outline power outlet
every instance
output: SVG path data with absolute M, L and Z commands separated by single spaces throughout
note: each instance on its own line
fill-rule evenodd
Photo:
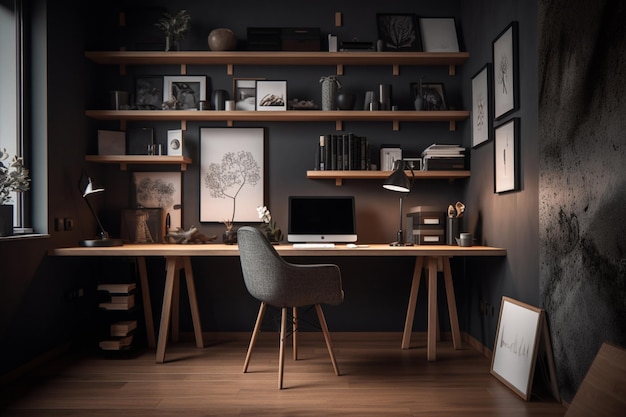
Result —
M 65 218 L 64 221 L 64 227 L 65 231 L 72 231 L 74 227 L 74 222 L 72 218 Z
M 65 229 L 65 224 L 64 219 L 59 218 L 55 218 L 54 223 L 54 225 L 55 231 L 60 232 L 64 231 Z

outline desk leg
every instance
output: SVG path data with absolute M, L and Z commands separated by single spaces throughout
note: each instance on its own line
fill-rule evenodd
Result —
M 428 318 L 427 341 L 427 361 L 436 361 L 436 337 L 437 315 L 437 257 L 428 257 Z
M 149 286 L 148 281 L 146 263 L 144 257 L 137 257 L 137 261 L 141 288 L 144 313 L 144 317 L 146 329 L 147 342 L 150 349 L 154 349 L 156 347 L 154 323 Z
M 449 257 L 445 257 L 443 260 L 443 266 L 444 280 L 447 298 L 448 307 L 454 348 L 458 350 L 462 348 L 462 343 L 461 339 L 456 306 L 455 299 L 455 295 L 454 291 Z
M 156 358 L 156 363 L 163 363 L 167 341 L 171 315 L 171 311 L 174 288 L 175 275 L 177 270 L 176 265 L 177 261 L 177 257 L 166 257 L 166 277 L 162 308 L 157 347 Z
M 412 330 L 414 320 L 414 316 L 418 294 L 419 287 L 423 265 L 424 257 L 416 257 L 412 282 L 411 287 L 409 300 L 402 341 L 401 348 L 404 349 L 409 349 Z
M 170 322 L 171 330 L 170 335 L 172 343 L 178 343 L 180 334 L 180 317 L 179 313 L 180 297 L 180 270 L 182 267 L 180 260 L 180 258 L 176 258 L 176 262 L 172 294 L 172 298 Z
M 200 348 L 204 347 L 203 335 L 202 334 L 202 329 L 197 301 L 193 272 L 191 262 L 191 258 L 186 255 L 183 259 L 185 275 L 186 279 L 189 301 L 193 323 L 196 346 Z

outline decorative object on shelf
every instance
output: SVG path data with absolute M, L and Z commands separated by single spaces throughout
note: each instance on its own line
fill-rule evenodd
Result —
M 420 78 L 418 83 L 410 83 L 412 96 L 414 100 L 414 107 L 416 111 L 420 111 L 423 110 L 423 109 L 422 79 Z
M 399 222 L 399 228 L 397 234 L 397 240 L 389 244 L 392 246 L 411 246 L 413 245 L 412 241 L 406 240 L 403 235 L 403 200 L 411 190 L 414 177 L 414 170 L 409 166 L 411 174 L 411 180 L 407 177 L 405 170 L 407 167 L 405 163 L 402 159 L 397 159 L 394 164 L 394 172 L 384 181 L 383 188 L 393 191 L 402 193 L 400 197 L 399 214 L 400 221 Z
M 95 211 L 88 200 L 90 196 L 104 191 L 104 188 L 99 188 L 95 186 L 91 178 L 90 178 L 83 169 L 78 184 L 79 190 L 83 198 L 95 219 L 99 228 L 98 237 L 95 239 L 87 239 L 79 242 L 79 246 L 90 247 L 101 247 L 122 246 L 123 242 L 122 239 L 117 239 L 111 238 L 104 228 Z
M 279 242 L 283 240 L 283 234 L 281 230 L 276 223 L 272 218 L 269 209 L 265 206 L 258 206 L 257 210 L 259 217 L 263 222 L 261 229 L 265 234 L 271 242 Z
M 365 95 L 364 106 L 363 110 L 368 110 L 372 111 L 374 110 L 378 110 L 378 103 L 376 99 L 376 96 L 374 91 L 366 91 Z
M 159 110 L 162 108 L 163 100 L 163 77 L 159 76 L 143 76 L 135 79 L 134 104 L 134 108 L 138 110 Z
M 379 109 L 385 111 L 391 110 L 391 84 L 379 84 Z
M 234 225 L 232 221 L 233 220 L 226 219 L 221 222 L 225 225 L 226 229 L 223 233 L 222 238 L 223 243 L 228 244 L 236 244 L 237 242 L 237 231 L 232 229 Z
M 6 160 L 9 156 L 8 151 L 4 148 L 0 150 L 0 236 L 9 236 L 13 234 L 14 209 L 13 205 L 7 204 L 12 201 L 12 197 L 11 193 L 16 192 L 24 192 L 30 189 L 30 185 L 29 170 L 24 167 L 23 158 L 14 156 L 10 163 L 6 167 L 2 161 Z
M 165 237 L 166 243 L 179 244 L 199 244 L 208 243 L 217 239 L 216 235 L 207 236 L 199 232 L 195 226 L 191 226 L 187 231 L 182 228 L 177 228 L 177 230 L 168 232 Z
M 518 47 L 518 21 L 513 21 L 497 37 L 492 46 L 494 107 L 494 116 L 496 120 L 500 120 L 510 113 L 519 108 L 519 92 L 518 70 L 519 66 Z
M 179 50 L 180 44 L 189 30 L 191 17 L 186 10 L 179 10 L 176 14 L 164 13 L 163 16 L 155 25 L 164 32 L 166 42 L 165 47 L 165 51 L 175 50 Z
M 116 90 L 110 91 L 111 109 L 114 110 L 129 110 L 128 99 L 129 95 L 127 91 Z
M 225 28 L 218 28 L 211 31 L 208 36 L 208 42 L 209 48 L 213 51 L 228 51 L 235 50 L 237 46 L 237 40 L 235 35 L 233 31 L 229 29 Z
M 421 34 L 423 49 L 424 52 L 460 52 L 456 28 L 456 23 L 454 18 L 420 18 L 419 23 Z
M 356 102 L 356 95 L 351 93 L 343 92 L 337 93 L 336 100 L 337 108 L 340 110 L 353 110 Z
M 465 209 L 465 205 L 459 201 L 454 206 L 449 204 L 448 211 L 447 223 L 446 232 L 446 245 L 457 245 L 458 243 L 459 230 L 461 229 L 461 219 L 464 213 Z
M 294 99 L 288 101 L 288 108 L 292 110 L 316 110 L 320 107 L 312 100 L 294 98 Z
M 421 91 L 422 96 L 423 100 L 423 110 L 429 110 L 434 111 L 447 110 L 444 88 L 444 83 L 428 83 L 426 84 L 422 84 Z
M 228 91 L 221 89 L 217 89 L 212 92 L 211 102 L 214 110 L 225 110 L 225 106 L 226 100 L 230 99 Z
M 184 131 L 181 129 L 176 129 L 174 130 L 168 130 L 167 135 L 167 155 L 173 156 L 177 155 L 182 157 L 183 151 L 183 143 Z
M 383 41 L 383 46 L 382 50 L 389 51 L 421 51 L 421 41 L 419 36 L 417 18 L 417 14 L 397 14 L 377 13 L 378 38 Z
M 287 110 L 287 81 L 256 81 L 256 110 L 261 111 L 278 111 Z
M 143 244 L 150 243 L 162 243 L 165 234 L 164 229 L 164 211 L 160 208 L 137 208 L 135 209 L 126 209 L 122 210 L 121 237 L 125 243 L 139 243 Z
M 235 101 L 235 110 L 256 110 L 256 80 L 263 80 L 263 78 L 233 78 L 233 97 Z
M 255 207 L 263 204 L 265 192 L 265 178 L 266 172 L 264 167 L 265 133 L 263 128 L 200 128 L 200 222 L 222 221 L 225 217 L 234 222 L 256 221 L 258 218 Z M 235 207 L 238 201 L 245 202 L 241 207 Z
M 175 99 L 175 109 L 180 110 L 194 110 L 198 108 L 198 102 L 202 100 L 206 100 L 207 80 L 207 76 L 193 76 L 182 75 L 178 76 L 164 76 L 163 97 L 164 105 L 171 100 Z
M 332 110 L 336 110 L 336 97 L 337 91 L 341 88 L 341 84 L 338 79 L 335 75 L 321 77 L 319 82 L 322 84 L 322 110 L 327 111 Z

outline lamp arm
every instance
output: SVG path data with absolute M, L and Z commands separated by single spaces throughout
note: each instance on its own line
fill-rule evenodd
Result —
M 103 239 L 108 239 L 109 237 L 108 233 L 106 232 L 95 211 L 91 205 L 88 198 L 84 198 L 85 201 L 90 210 L 97 222 L 100 230 L 100 238 Z

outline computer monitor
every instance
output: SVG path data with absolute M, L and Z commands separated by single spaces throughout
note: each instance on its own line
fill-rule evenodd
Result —
M 330 243 L 353 242 L 357 241 L 355 206 L 355 200 L 353 196 L 290 196 L 288 208 L 288 241 L 309 243 L 326 242 Z

